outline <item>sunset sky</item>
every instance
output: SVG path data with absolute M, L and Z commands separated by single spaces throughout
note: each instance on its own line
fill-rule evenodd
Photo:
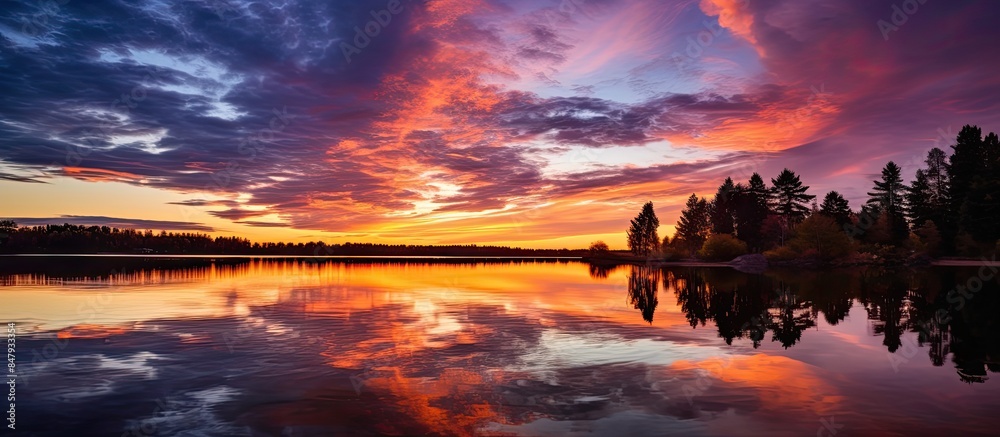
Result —
M 583 247 L 597 238 L 624 249 L 626 225 L 646 201 L 653 201 L 661 222 L 660 235 L 670 235 L 685 199 L 693 192 L 708 197 L 727 175 L 741 182 L 757 170 L 769 181 L 785 166 L 797 172 L 817 197 L 836 188 L 857 208 L 882 165 L 893 159 L 910 179 L 930 147 L 947 148 L 963 124 L 978 124 L 986 131 L 1000 131 L 1000 2 L 965 0 L 589 0 L 141 1 L 4 1 L 0 29 L 0 216 L 27 225 L 64 222 L 240 235 L 255 241 L 357 241 L 418 244 L 478 243 L 539 247 Z

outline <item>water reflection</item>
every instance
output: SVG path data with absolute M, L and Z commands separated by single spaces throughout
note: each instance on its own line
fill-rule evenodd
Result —
M 987 434 L 1000 423 L 989 414 L 1000 402 L 997 384 L 977 384 L 978 392 L 962 392 L 966 382 L 982 383 L 999 368 L 998 285 L 989 281 L 959 309 L 949 291 L 976 274 L 975 269 L 938 269 L 904 273 L 870 270 L 745 274 L 726 269 L 639 266 L 597 267 L 570 261 L 454 262 L 243 260 L 211 263 L 193 265 L 123 266 L 119 261 L 98 269 L 42 272 L 34 270 L 0 276 L 0 318 L 19 321 L 25 373 L 20 408 L 36 435 L 60 435 L 68 425 L 86 435 L 174 435 L 187 431 L 204 435 L 664 435 L 812 435 L 823 417 L 851 425 L 849 434 L 962 432 Z M 920 417 L 940 417 L 934 424 L 922 423 Z
M 631 270 L 628 275 L 628 302 L 636 309 L 640 310 L 643 320 L 652 324 L 654 313 L 658 303 L 658 289 L 661 273 L 659 269 L 653 268 L 646 266 L 630 266 Z
M 769 332 L 772 341 L 787 349 L 801 342 L 805 332 L 816 326 L 820 316 L 832 327 L 845 320 L 856 302 L 864 307 L 871 336 L 882 338 L 882 344 L 889 353 L 901 352 L 905 333 L 916 333 L 917 346 L 926 348 L 931 364 L 942 367 L 951 353 L 960 379 L 970 383 L 984 382 L 1000 368 L 1000 323 L 996 322 L 1000 309 L 1000 288 L 995 281 L 985 281 L 974 302 L 959 309 L 942 290 L 950 284 L 960 284 L 977 274 L 975 269 L 937 269 L 914 273 L 876 269 L 797 273 L 781 272 L 762 275 L 745 275 L 728 269 L 674 268 L 657 269 L 646 266 L 630 266 L 628 274 L 628 302 L 641 311 L 643 320 L 652 323 L 657 303 L 657 281 L 662 276 L 664 289 L 673 291 L 677 304 L 692 328 L 712 323 L 728 346 L 735 340 L 747 340 L 756 350 Z M 598 277 L 607 277 L 612 270 L 604 268 Z

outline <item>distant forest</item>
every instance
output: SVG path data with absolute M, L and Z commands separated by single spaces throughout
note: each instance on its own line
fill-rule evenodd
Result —
M 932 148 L 910 184 L 903 183 L 901 167 L 891 161 L 884 166 L 879 179 L 873 181 L 866 202 L 855 210 L 840 192 L 830 190 L 819 202 L 796 173 L 786 168 L 768 184 L 755 172 L 746 183 L 737 183 L 727 177 L 711 200 L 691 194 L 676 226 L 676 235 L 661 241 L 655 232 L 659 224 L 650 201 L 628 228 L 628 245 L 634 255 L 670 259 L 693 257 L 716 261 L 727 261 L 745 253 L 762 253 L 770 259 L 784 261 L 807 259 L 836 260 L 851 258 L 885 260 L 918 257 L 962 256 L 973 257 L 995 254 L 1000 244 L 1000 140 L 994 132 L 983 137 L 980 127 L 967 125 L 958 134 L 950 156 L 940 148 Z M 607 251 L 607 245 L 601 241 L 591 244 L 591 252 Z
M 21 227 L 11 220 L 1 220 L 0 225 L 0 253 L 120 253 L 264 255 L 313 256 L 522 256 L 531 257 L 554 256 L 581 256 L 585 251 L 562 249 L 529 249 L 500 246 L 456 245 L 438 245 L 432 246 L 361 243 L 327 244 L 320 242 L 296 243 L 252 243 L 245 238 L 233 237 L 213 237 L 198 233 L 174 233 L 163 231 L 155 233 L 151 230 L 122 229 L 105 226 L 89 226 L 68 224 Z

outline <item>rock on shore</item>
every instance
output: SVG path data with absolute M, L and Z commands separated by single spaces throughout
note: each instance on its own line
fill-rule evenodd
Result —
M 768 268 L 768 262 L 765 256 L 761 254 L 748 254 L 737 257 L 728 263 L 735 269 L 742 272 L 753 273 L 762 273 Z

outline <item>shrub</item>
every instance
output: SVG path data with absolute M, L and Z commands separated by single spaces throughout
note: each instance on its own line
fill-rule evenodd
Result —
M 604 242 L 600 240 L 592 242 L 588 250 L 591 256 L 592 255 L 607 254 L 610 250 L 608 245 Z
M 928 220 L 918 227 L 914 229 L 912 236 L 916 236 L 919 244 L 914 245 L 916 250 L 925 252 L 933 257 L 939 254 L 942 240 L 940 233 L 936 225 L 933 221 Z
M 685 258 L 688 254 L 686 251 L 680 248 L 672 246 L 666 246 L 663 250 L 663 256 L 664 260 L 669 261 L 676 261 Z
M 714 261 L 729 261 L 748 252 L 747 244 L 737 239 L 729 234 L 712 234 L 705 242 L 702 247 L 698 252 L 698 257 L 705 260 Z
M 844 257 L 850 254 L 853 245 L 849 237 L 839 228 L 834 220 L 822 214 L 814 214 L 795 227 L 795 236 L 790 243 L 791 248 L 798 252 L 804 257 L 817 258 L 825 260 L 830 260 Z
M 799 257 L 799 253 L 794 250 L 788 246 L 780 246 L 776 248 L 764 252 L 765 257 L 770 261 L 787 261 L 795 259 Z

